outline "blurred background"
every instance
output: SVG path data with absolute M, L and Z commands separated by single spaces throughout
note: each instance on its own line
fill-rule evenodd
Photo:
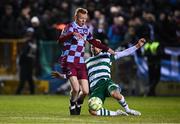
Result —
M 113 63 L 112 76 L 114 81 L 121 86 L 124 95 L 149 96 L 168 96 L 180 95 L 180 8 L 180 0 L 97 0 L 16 0 L 0 0 L 0 94 L 63 94 L 68 95 L 69 91 L 69 82 L 61 79 L 53 79 L 50 74 L 52 70 L 61 71 L 61 67 L 58 62 L 58 59 L 61 53 L 62 44 L 57 44 L 57 39 L 65 25 L 73 21 L 73 16 L 74 10 L 78 7 L 85 7 L 89 12 L 89 17 L 87 22 L 95 38 L 102 40 L 106 44 L 114 50 L 122 50 L 127 48 L 136 43 L 138 39 L 142 37 L 146 38 L 148 42 L 144 46 L 129 57 L 125 57 L 120 60 Z M 88 58 L 90 56 L 89 45 L 87 43 L 85 57 Z M 25 68 L 20 72 L 20 68 L 20 67 Z M 32 80 L 28 75 L 32 76 Z

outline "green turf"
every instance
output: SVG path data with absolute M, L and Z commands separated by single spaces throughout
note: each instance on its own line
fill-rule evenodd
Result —
M 87 108 L 87 98 L 83 106 L 82 115 L 78 116 L 69 116 L 68 107 L 68 96 L 51 96 L 47 95 L 43 96 L 30 96 L 26 95 L 24 96 L 0 96 L 0 123 L 38 123 L 52 123 L 75 124 L 88 124 L 92 123 L 96 124 L 105 123 L 107 124 L 132 123 L 180 123 L 180 97 L 127 97 L 127 101 L 130 107 L 138 110 L 142 112 L 142 116 L 138 117 L 131 116 L 125 117 L 120 116 L 114 117 L 97 117 L 89 115 Z M 119 106 L 117 102 L 111 98 L 108 98 L 104 106 L 112 110 L 116 110 Z

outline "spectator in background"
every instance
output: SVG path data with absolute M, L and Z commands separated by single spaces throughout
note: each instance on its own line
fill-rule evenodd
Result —
M 4 15 L 2 17 L 0 21 L 0 37 L 3 38 L 17 38 L 18 34 L 17 20 L 16 19 L 14 16 L 13 11 L 13 6 L 9 4 L 5 5 L 4 11 Z
M 38 17 L 37 16 L 33 16 L 31 19 L 31 24 L 34 30 L 34 36 L 37 40 L 38 41 L 45 39 L 45 36 L 43 28 L 42 29 L 41 23 Z
M 106 44 L 107 46 L 108 42 L 108 37 L 106 33 L 105 26 L 105 24 L 103 23 L 99 23 L 98 27 L 96 29 L 95 27 L 94 36 L 95 38 L 101 40 L 103 44 Z
M 176 30 L 177 40 L 178 42 L 176 43 L 180 45 L 180 10 L 175 10 L 174 12 L 174 16 L 177 27 Z
M 121 45 L 123 45 L 130 42 L 131 40 L 132 43 L 130 44 L 134 44 L 135 42 L 138 38 L 137 39 L 135 28 L 133 26 L 129 26 L 127 32 L 125 34 L 124 39 Z
M 11 4 L 6 4 L 4 7 L 4 12 L 1 19 L 0 20 L 0 38 L 6 39 L 7 38 L 13 39 L 18 37 L 18 30 L 16 18 L 15 19 L 13 7 Z M 10 50 L 11 47 L 9 43 L 6 43 L 2 46 L 5 48 L 2 49 L 2 47 L 1 48 L 3 51 L 4 53 L 4 57 L 7 58 L 3 60 L 3 65 L 6 66 L 7 66 L 7 68 L 10 66 L 11 58 L 8 56 L 11 55 Z
M 94 17 L 92 18 L 92 22 L 94 26 L 94 27 L 98 27 L 98 25 L 100 22 L 101 19 L 102 21 L 101 17 L 102 19 L 102 14 L 99 10 L 95 10 L 93 14 Z
M 151 13 L 147 12 L 144 12 L 143 15 L 144 20 L 144 24 L 142 26 L 141 35 L 145 35 L 143 36 L 146 37 L 149 42 L 145 45 L 144 55 L 147 57 L 148 71 L 148 84 L 149 90 L 147 94 L 149 96 L 155 96 L 156 94 L 155 90 L 158 83 L 159 83 L 160 77 L 160 69 L 161 65 L 160 63 L 162 51 L 161 53 L 161 47 L 158 40 L 157 41 L 156 24 L 156 20 L 155 16 Z
M 127 29 L 127 28 L 124 23 L 124 18 L 121 16 L 117 16 L 119 17 L 114 17 L 113 21 L 114 20 L 112 25 L 110 26 L 108 30 L 109 46 L 114 49 L 119 48 L 117 47 L 121 45 L 119 44 L 123 41 L 125 33 Z
M 37 48 L 38 48 L 40 47 L 40 40 L 44 40 L 46 37 L 40 21 L 38 17 L 37 16 L 33 16 L 31 19 L 31 23 L 33 30 L 34 28 L 34 32 L 33 36 L 35 40 L 36 38 L 37 44 L 36 42 Z M 36 67 L 35 72 L 36 76 L 40 76 L 41 75 L 41 71 L 40 56 L 40 51 L 37 49 L 36 54 Z
M 70 16 L 71 15 L 69 10 L 71 10 L 71 9 L 68 2 L 67 1 L 64 1 L 61 3 L 61 7 L 60 5 L 59 10 L 61 10 L 61 12 L 60 14 L 58 10 L 59 15 L 61 18 L 60 18 L 62 23 L 69 23 L 71 19 Z M 62 17 L 63 17 L 64 18 L 62 18 Z
M 157 32 L 159 35 L 159 40 L 163 46 L 175 46 L 179 43 L 177 42 L 178 40 L 176 32 L 177 28 L 177 24 L 173 16 L 170 12 L 163 12 L 161 13 L 160 13 L 158 22 L 157 23 L 158 32 Z
M 57 35 L 55 38 L 54 35 L 55 33 L 56 35 L 55 31 L 55 28 L 53 26 L 54 24 L 51 19 L 52 15 L 51 11 L 50 10 L 46 10 L 46 12 L 45 10 L 42 16 L 42 21 L 41 21 L 45 36 L 46 36 L 46 40 L 53 40 L 57 39 Z
M 26 38 L 25 36 L 26 41 L 24 46 L 21 52 L 19 60 L 20 74 L 19 76 L 20 80 L 16 93 L 17 94 L 21 94 L 26 82 L 27 81 L 29 85 L 30 94 L 34 94 L 35 92 L 35 85 L 33 79 L 33 74 L 34 66 L 36 55 L 37 47 L 36 43 L 36 39 L 34 39 L 34 29 L 30 27 L 30 28 L 27 29 L 26 34 Z
M 27 6 L 23 8 L 22 9 L 20 13 L 20 15 L 17 19 L 18 29 L 19 37 L 23 37 L 26 33 L 26 29 L 31 26 L 31 21 L 30 23 L 31 18 L 30 11 L 31 13 L 31 9 L 30 6 Z

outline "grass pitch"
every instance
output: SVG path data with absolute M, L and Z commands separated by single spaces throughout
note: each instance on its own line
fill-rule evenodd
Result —
M 106 117 L 97 117 L 89 115 L 87 107 L 87 98 L 85 101 L 83 107 L 82 112 L 80 116 L 70 116 L 68 110 L 69 100 L 69 96 L 55 96 L 57 95 L 49 96 L 50 95 L 38 96 L 40 95 L 32 96 L 25 95 L 23 96 L 0 96 L 0 123 L 38 123 L 52 123 L 75 124 L 96 124 L 103 123 L 108 124 L 131 123 L 180 123 L 180 97 L 125 97 L 130 107 L 141 111 L 142 115 L 138 117 L 133 116 L 129 116 L 125 117 L 126 116 Z M 119 104 L 114 100 L 112 98 L 108 98 L 105 103 L 105 107 L 112 110 L 116 110 L 119 108 Z

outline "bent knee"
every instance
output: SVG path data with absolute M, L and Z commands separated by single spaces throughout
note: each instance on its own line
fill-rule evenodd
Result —
M 111 91 L 111 96 L 116 99 L 121 99 L 122 96 L 121 95 L 118 91 L 113 91 L 112 93 Z

